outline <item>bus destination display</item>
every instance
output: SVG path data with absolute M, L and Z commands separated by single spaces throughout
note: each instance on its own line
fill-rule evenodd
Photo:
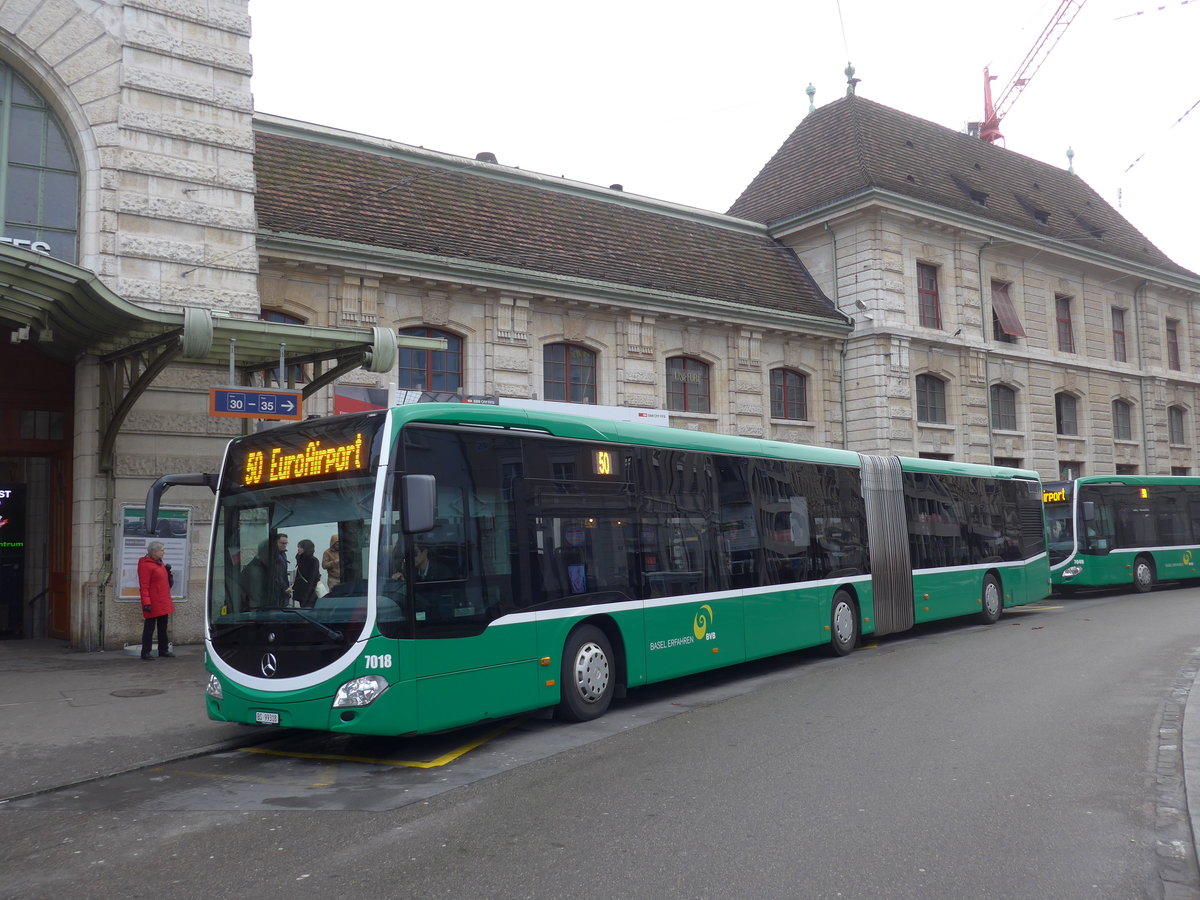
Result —
M 241 443 L 231 454 L 227 474 L 232 482 L 253 488 L 363 474 L 370 469 L 371 449 L 377 422 L 357 418 L 352 426 L 345 429 L 324 429 L 319 435 L 304 427 L 273 430 Z

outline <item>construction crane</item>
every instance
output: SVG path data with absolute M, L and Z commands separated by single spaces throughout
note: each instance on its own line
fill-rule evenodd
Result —
M 984 118 L 979 127 L 979 138 L 992 144 L 1003 137 L 999 129 L 1001 121 L 1011 108 L 1023 89 L 1027 86 L 1083 6 L 1086 0 L 1061 0 L 1057 10 L 1001 93 L 993 106 L 991 83 L 997 77 L 990 74 L 988 66 L 984 68 Z

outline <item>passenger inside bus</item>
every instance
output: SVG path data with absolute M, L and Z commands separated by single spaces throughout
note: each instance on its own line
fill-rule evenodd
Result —
M 414 544 L 412 565 L 414 581 L 423 582 L 448 580 L 457 577 L 432 555 L 428 543 L 418 543 Z M 404 555 L 401 549 L 402 544 L 399 540 L 392 551 L 393 562 L 391 579 L 401 581 L 406 580 Z
M 244 606 L 248 609 L 283 606 L 291 590 L 288 581 L 286 563 L 281 561 L 277 548 L 279 544 L 279 536 L 275 535 L 260 543 L 256 555 L 242 570 L 238 578 Z

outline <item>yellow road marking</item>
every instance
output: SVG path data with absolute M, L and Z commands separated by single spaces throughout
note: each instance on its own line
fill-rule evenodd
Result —
M 332 765 L 325 765 L 321 767 L 320 780 L 314 783 L 314 787 L 331 787 L 336 784 L 338 770 L 336 766 Z
M 209 772 L 162 766 L 148 769 L 152 772 L 162 772 L 172 776 L 183 776 L 195 778 L 257 785 L 267 783 L 280 786 L 321 787 L 331 786 L 331 782 L 319 781 L 314 783 L 306 780 L 290 779 L 272 779 L 265 783 L 262 778 L 255 776 L 248 776 Z
M 479 738 L 452 750 L 430 761 L 395 760 L 327 754 L 279 751 L 268 748 L 253 747 L 239 748 L 240 752 L 300 759 L 352 762 L 370 765 L 409 767 L 425 769 L 442 767 L 520 724 L 525 719 L 518 719 L 483 735 Z

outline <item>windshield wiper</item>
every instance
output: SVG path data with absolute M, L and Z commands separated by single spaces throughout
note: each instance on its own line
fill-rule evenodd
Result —
M 335 641 L 341 641 L 344 636 L 342 632 L 330 628 L 307 615 L 299 609 L 291 607 L 276 607 L 278 611 L 293 613 L 297 615 L 323 632 L 326 636 Z

